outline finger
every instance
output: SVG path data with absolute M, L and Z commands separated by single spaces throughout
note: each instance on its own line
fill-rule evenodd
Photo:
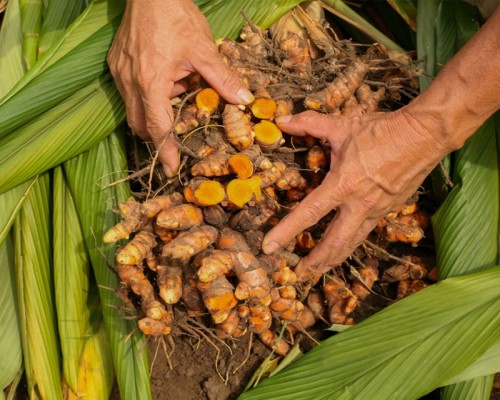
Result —
M 234 104 L 248 104 L 254 101 L 254 97 L 252 94 L 241 81 L 236 73 L 230 70 L 221 58 L 214 46 L 214 51 L 209 51 L 202 55 L 193 66 L 214 89 L 227 101 Z
M 353 252 L 375 227 L 377 220 L 371 218 L 367 219 L 358 213 L 346 211 L 346 208 L 339 207 L 335 218 L 330 224 L 324 234 L 322 239 L 307 256 L 302 259 L 295 269 L 298 278 L 304 281 L 323 273 L 340 264 Z
M 325 185 L 321 185 L 306 197 L 272 229 L 266 234 L 263 240 L 262 248 L 264 253 L 269 254 L 279 249 L 284 247 L 295 239 L 296 236 L 305 229 L 317 223 L 325 215 L 339 204 L 331 198 L 331 194 L 332 190 Z
M 290 115 L 278 117 L 275 121 L 281 130 L 290 134 L 301 136 L 306 135 L 310 135 L 320 139 L 327 139 L 329 133 L 337 129 L 339 124 L 340 118 L 311 111 L 306 111 L 293 116 Z
M 186 81 L 182 80 L 175 82 L 170 95 L 171 98 L 176 97 L 188 91 L 189 87 L 189 85 Z
M 176 174 L 180 164 L 179 155 L 178 149 L 172 132 L 168 132 L 158 136 L 152 137 L 153 142 L 158 152 L 158 160 L 162 163 L 164 171 L 167 177 L 171 177 Z M 173 112 L 172 108 L 170 104 L 168 104 L 167 109 L 168 118 L 173 120 Z
M 144 110 L 140 95 L 134 88 L 130 76 L 126 74 L 118 75 L 115 79 L 115 84 L 122 98 L 126 109 L 127 123 L 132 131 L 144 140 L 149 140 L 150 138 L 147 132 L 146 128 Z
M 165 173 L 169 176 L 175 174 L 179 165 L 178 152 L 172 137 L 167 134 L 172 126 L 174 118 L 172 108 L 170 102 L 170 96 L 174 86 L 174 82 L 163 82 L 156 79 L 150 79 L 139 82 L 141 97 L 144 108 L 146 130 L 153 142 L 158 152 L 158 157 L 164 166 Z M 170 76 L 166 72 L 164 76 Z

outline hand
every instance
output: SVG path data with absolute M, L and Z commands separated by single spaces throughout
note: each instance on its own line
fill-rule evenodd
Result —
M 326 230 L 321 241 L 297 266 L 296 272 L 301 280 L 307 280 L 341 263 L 362 242 L 383 216 L 399 208 L 417 189 L 432 169 L 449 150 L 442 138 L 442 127 L 434 118 L 422 113 L 412 113 L 409 107 L 390 113 L 381 113 L 355 118 L 329 116 L 310 111 L 276 120 L 282 130 L 294 135 L 311 135 L 331 145 L 331 162 L 330 169 L 321 185 L 310 194 L 264 237 L 263 252 L 270 253 L 292 241 L 303 230 L 315 224 L 332 209 L 336 209 L 335 217 Z
M 135 133 L 145 140 L 151 139 L 159 153 L 159 160 L 163 163 L 166 174 L 171 177 L 179 167 L 178 153 L 173 136 L 165 137 L 175 120 L 169 99 L 178 95 L 188 88 L 183 78 L 196 71 L 217 91 L 229 102 L 240 104 L 247 104 L 254 100 L 252 95 L 222 60 L 213 41 L 208 23 L 192 0 L 128 0 L 124 16 L 108 55 L 108 63 L 118 89 L 126 105 L 128 124 Z

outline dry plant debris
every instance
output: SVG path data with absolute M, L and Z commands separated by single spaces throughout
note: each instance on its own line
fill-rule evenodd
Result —
M 277 354 L 286 355 L 297 333 L 304 333 L 319 320 L 334 324 L 355 324 L 355 310 L 371 295 L 375 283 L 397 284 L 397 299 L 425 287 L 429 268 L 418 259 L 409 257 L 382 271 L 379 260 L 388 261 L 384 248 L 361 246 L 353 255 L 357 268 L 347 264 L 305 283 L 293 271 L 300 258 L 315 247 L 335 211 L 301 235 L 284 250 L 272 255 L 261 253 L 261 241 L 265 233 L 300 200 L 321 183 L 330 162 L 330 147 L 311 137 L 287 137 L 273 121 L 278 116 L 310 109 L 335 115 L 355 116 L 394 109 L 405 102 L 415 86 L 415 75 L 411 65 L 395 60 L 380 46 L 358 46 L 348 41 L 335 40 L 328 28 L 311 19 L 302 9 L 296 8 L 266 32 L 248 22 L 244 27 L 240 42 L 225 39 L 219 42 L 219 51 L 227 65 L 237 72 L 256 98 L 249 106 L 226 104 L 216 92 L 199 79 L 193 79 L 193 90 L 175 105 L 177 116 L 174 130 L 183 158 L 182 168 L 177 179 L 156 182 L 156 195 L 144 201 L 131 199 L 120 205 L 121 222 L 105 234 L 103 241 L 109 243 L 132 237 L 116 253 L 116 270 L 121 282 L 120 295 L 135 306 L 139 329 L 147 335 L 167 335 L 178 325 L 177 310 L 184 318 L 199 318 L 204 314 L 211 315 L 211 323 L 220 338 L 238 338 L 250 330 Z M 380 243 L 404 242 L 416 246 L 424 236 L 430 220 L 413 200 L 404 209 L 386 216 L 378 225 L 374 234 Z M 280 333 L 284 323 L 288 332 L 285 338 Z

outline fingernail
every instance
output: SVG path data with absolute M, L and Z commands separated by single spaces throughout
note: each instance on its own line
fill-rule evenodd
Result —
M 269 254 L 270 254 L 280 249 L 280 245 L 276 242 L 269 242 L 267 243 L 263 243 L 262 248 L 264 253 Z
M 170 167 L 166 165 L 163 165 L 164 173 L 165 171 L 166 176 L 170 178 L 174 176 Z
M 292 115 L 281 115 L 276 118 L 275 121 L 278 124 L 284 124 L 290 122 L 292 118 Z
M 242 104 L 247 104 L 252 103 L 255 99 L 253 95 L 249 90 L 243 88 L 238 90 L 237 95 L 240 100 Z

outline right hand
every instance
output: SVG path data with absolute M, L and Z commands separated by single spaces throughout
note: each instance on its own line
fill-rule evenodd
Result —
M 125 103 L 128 123 L 133 132 L 145 140 L 152 140 L 157 150 L 167 176 L 174 176 L 179 166 L 179 155 L 173 136 L 165 137 L 175 120 L 169 98 L 177 96 L 187 89 L 187 84 L 183 79 L 193 72 L 197 72 L 223 97 L 229 102 L 237 104 L 247 104 L 253 101 L 253 96 L 234 73 L 224 64 L 213 41 L 207 20 L 191 0 L 128 0 L 124 16 L 108 55 L 107 60 L 117 87 Z

